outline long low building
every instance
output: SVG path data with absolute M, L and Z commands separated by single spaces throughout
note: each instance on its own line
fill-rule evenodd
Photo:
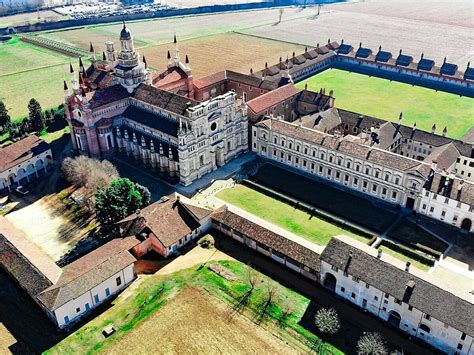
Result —
M 333 291 L 338 295 L 386 321 L 394 326 L 411 335 L 419 338 L 439 349 L 450 354 L 474 354 L 474 305 L 467 301 L 420 278 L 411 273 L 409 262 L 404 271 L 380 259 L 375 248 L 372 255 L 352 246 L 334 237 L 320 256 L 321 264 L 320 268 L 322 284 Z
M 3 190 L 10 191 L 16 187 L 30 182 L 44 174 L 48 165 L 53 162 L 52 153 L 49 145 L 39 137 L 32 135 L 23 139 L 4 148 L 0 148 L 0 192 Z
M 50 319 L 60 328 L 66 327 L 86 316 L 91 310 L 111 298 L 124 289 L 135 279 L 134 263 L 137 259 L 128 251 L 140 243 L 133 237 L 115 239 L 107 243 L 63 268 L 59 267 L 21 231 L 13 226 L 6 218 L 0 216 L 0 265 L 17 283 L 45 312 Z
M 406 263 L 405 270 L 392 264 L 375 249 L 366 246 L 366 250 L 362 250 L 345 242 L 344 238 L 334 237 L 320 255 L 295 241 L 290 240 L 222 207 L 211 215 L 212 224 L 215 229 L 298 273 L 303 275 L 331 290 L 339 296 L 371 313 L 412 336 L 416 336 L 434 347 L 450 354 L 466 355 L 474 353 L 474 305 L 467 301 L 415 275 L 410 270 L 410 263 Z

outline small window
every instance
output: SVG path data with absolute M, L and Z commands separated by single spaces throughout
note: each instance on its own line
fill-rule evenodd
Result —
M 463 346 L 463 344 L 459 343 L 457 346 L 458 351 L 459 350 L 462 350 Z
M 377 301 L 378 300 L 378 296 L 374 296 L 374 300 Z
M 431 318 L 429 314 L 425 314 L 424 317 L 426 320 L 430 320 Z
M 341 292 L 345 293 L 343 292 L 345 292 L 345 288 L 343 287 L 341 287 Z
M 461 338 L 461 340 L 465 340 L 466 338 L 466 333 L 462 333 Z
M 389 294 L 387 293 L 385 294 L 385 298 L 389 299 L 387 298 L 389 298 Z
M 414 310 L 413 309 L 413 308 L 410 304 L 408 307 L 409 312 L 410 311 Z
M 122 284 L 122 281 L 120 276 L 116 278 L 116 285 L 119 286 Z
M 352 292 L 351 297 L 355 299 L 356 298 L 356 294 L 354 292 L 353 294 Z
M 367 282 L 365 285 L 366 288 L 370 288 L 370 286 Z
M 339 269 L 335 266 L 332 266 L 331 268 L 332 270 L 337 272 L 338 270 Z
M 76 309 L 76 313 L 79 313 L 81 311 L 80 307 L 77 307 Z

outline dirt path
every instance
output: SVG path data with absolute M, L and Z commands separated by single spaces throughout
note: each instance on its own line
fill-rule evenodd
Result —
M 229 318 L 229 307 L 222 302 L 193 288 L 188 288 L 182 292 L 161 310 L 155 313 L 139 326 L 122 338 L 109 349 L 107 354 L 125 353 L 142 354 L 154 353 L 167 354 L 220 354 L 224 353 L 233 354 L 253 353 L 266 354 L 294 354 L 298 352 L 272 334 L 240 314 Z

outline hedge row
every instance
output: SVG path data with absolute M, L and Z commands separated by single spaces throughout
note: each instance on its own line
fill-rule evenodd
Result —
M 240 183 L 243 185 L 262 193 L 266 195 L 289 205 L 295 208 L 303 211 L 319 218 L 325 221 L 335 225 L 348 231 L 359 235 L 368 239 L 370 244 L 374 242 L 377 236 L 370 233 L 351 224 L 347 224 L 339 219 L 333 217 L 318 210 L 314 208 L 311 208 L 306 205 L 273 190 L 265 187 L 253 181 L 245 179 Z
M 435 261 L 435 259 L 418 253 L 417 252 L 402 245 L 396 244 L 389 241 L 383 240 L 380 245 L 379 247 L 381 247 L 385 246 L 390 249 L 400 253 L 408 257 L 418 261 L 430 267 L 434 265 Z

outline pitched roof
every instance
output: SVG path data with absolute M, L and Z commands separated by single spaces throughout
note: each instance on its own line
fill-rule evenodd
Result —
M 145 225 L 161 242 L 166 247 L 171 246 L 187 235 L 201 226 L 200 222 L 205 216 L 210 214 L 212 211 L 184 203 L 175 195 L 170 195 L 166 201 L 158 201 L 142 209 L 139 216 L 145 224 Z M 137 216 L 134 214 L 124 219 L 118 223 L 137 222 Z
M 444 172 L 436 172 L 434 175 L 429 188 L 431 192 L 465 203 L 469 205 L 474 205 L 474 184 L 472 183 L 455 177 L 449 176 Z
M 406 303 L 470 336 L 474 336 L 474 305 L 430 283 L 375 257 L 334 237 L 326 247 L 320 257 L 321 260 L 339 268 L 380 290 Z M 414 286 L 411 293 L 407 292 L 407 285 L 409 283 Z M 352 256 L 349 261 L 350 252 Z
M 179 123 L 171 120 L 164 116 L 157 113 L 154 113 L 138 107 L 131 104 L 122 114 L 122 116 L 130 120 L 158 130 L 174 137 L 177 137 Z
M 34 297 L 52 284 L 50 280 L 39 271 L 2 233 L 0 233 L 0 267 L 4 268 L 19 284 L 29 294 Z
M 447 144 L 436 148 L 423 160 L 427 163 L 436 162 L 437 164 L 437 169 L 447 169 L 451 167 L 455 163 L 457 159 L 460 155 L 459 151 L 456 148 L 452 142 Z
M 227 226 L 238 232 L 271 249 L 285 255 L 310 268 L 319 272 L 320 268 L 319 254 L 295 242 L 269 230 L 234 213 L 224 208 L 220 208 L 211 214 L 211 219 Z
M 28 160 L 46 151 L 50 148 L 49 144 L 45 142 L 40 138 L 34 135 L 31 135 L 19 141 L 0 149 L 0 172 L 4 171 L 11 168 L 16 165 Z
M 17 228 L 4 217 L 0 215 L 0 232 L 5 240 L 9 242 L 18 252 L 28 263 L 48 280 L 53 283 L 57 281 L 61 274 L 61 268 L 55 264 L 53 260 L 34 243 L 30 241 L 24 232 Z M 0 254 L 2 250 L 0 247 Z M 6 265 L 7 269 L 8 265 Z
M 193 80 L 193 84 L 196 88 L 201 89 L 208 86 L 213 85 L 220 82 L 225 80 L 226 76 L 226 75 L 225 71 L 222 71 L 218 72 L 202 78 Z
M 302 118 L 303 126 L 321 131 L 321 132 L 325 132 L 329 131 L 333 129 L 342 123 L 342 122 L 337 110 L 333 107 L 325 111 L 316 113 L 314 114 L 305 116 Z
M 134 91 L 131 96 L 131 97 L 135 99 L 177 114 L 181 115 L 185 115 L 187 108 L 191 106 L 198 105 L 199 102 L 189 98 L 145 84 L 140 84 Z
M 287 99 L 299 93 L 301 90 L 296 88 L 293 84 L 288 84 L 272 91 L 268 92 L 253 99 L 247 102 L 248 107 L 255 113 L 259 113 L 265 110 L 270 108 L 275 105 L 282 102 Z
M 119 84 L 114 85 L 104 88 L 88 92 L 86 96 L 89 102 L 90 109 L 94 109 L 129 97 L 129 93 L 127 91 L 123 86 Z
M 245 74 L 236 72 L 229 70 L 225 70 L 226 79 L 234 81 L 248 85 L 266 90 L 272 90 L 276 88 L 275 84 L 273 82 L 268 80 L 264 80 L 260 77 Z
M 36 297 L 47 308 L 52 311 L 57 309 L 68 302 L 77 298 L 114 275 L 126 267 L 134 263 L 136 259 L 128 250 L 139 244 L 141 242 L 134 237 L 128 237 L 114 239 L 68 265 L 63 268 L 63 272 L 58 281 Z

